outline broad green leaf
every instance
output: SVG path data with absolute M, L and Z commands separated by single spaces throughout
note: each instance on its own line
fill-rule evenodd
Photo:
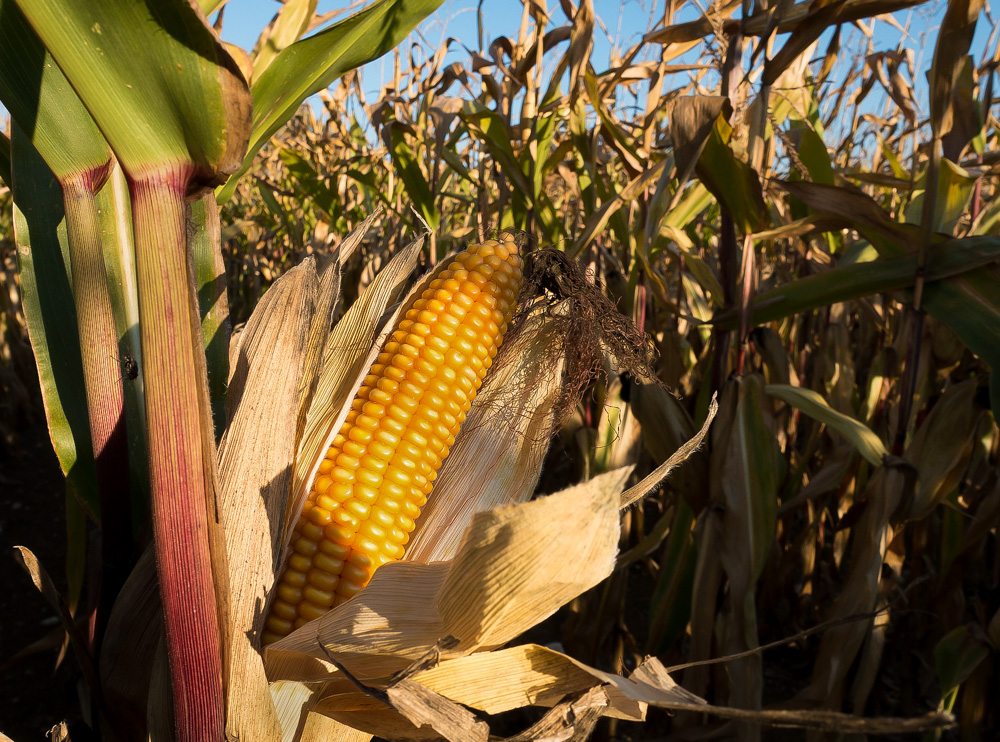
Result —
M 976 401 L 978 383 L 976 379 L 969 379 L 949 386 L 921 422 L 903 456 L 915 467 L 918 477 L 916 491 L 908 516 L 913 519 L 922 519 L 943 499 L 957 489 L 972 451 L 978 419 L 983 412 Z
M 337 192 L 326 185 L 320 175 L 312 165 L 298 153 L 290 149 L 285 148 L 280 151 L 279 156 L 289 173 L 296 182 L 302 195 L 311 200 L 320 211 L 333 221 L 341 199 Z M 281 211 L 279 206 L 279 215 Z
M 663 516 L 671 518 L 669 534 L 658 561 L 660 566 L 659 576 L 651 598 L 650 615 L 651 625 L 647 650 L 654 653 L 665 651 L 682 635 L 690 619 L 696 557 L 693 535 L 694 514 L 685 500 L 679 500 L 674 513 Z
M 952 708 L 958 690 L 962 683 L 966 681 L 980 664 L 989 657 L 990 648 L 982 642 L 974 638 L 966 626 L 959 626 L 948 633 L 936 644 L 934 651 L 934 665 L 941 691 L 941 705 L 946 711 Z
M 208 192 L 189 204 L 187 216 L 188 240 L 197 293 L 208 376 L 209 393 L 216 438 L 221 437 L 226 421 L 226 392 L 229 379 L 230 323 L 225 270 L 221 250 L 221 228 L 218 209 L 213 192 Z
M 0 180 L 9 187 L 12 185 L 11 169 L 11 160 L 10 141 L 7 135 L 0 131 Z
M 935 211 L 932 224 L 934 231 L 951 234 L 954 230 L 957 223 L 964 213 L 970 201 L 978 176 L 972 174 L 943 157 L 937 172 L 938 178 L 937 192 L 935 200 Z M 919 222 L 926 189 L 926 171 L 919 184 L 919 194 L 910 203 L 906 211 L 907 220 L 914 223 Z
M 791 122 L 791 135 L 797 146 L 799 159 L 807 169 L 811 181 L 830 185 L 834 185 L 834 171 L 826 145 L 821 136 L 805 121 L 796 119 Z
M 713 497 L 720 496 L 727 508 L 722 524 L 736 541 L 724 551 L 723 560 L 731 580 L 736 579 L 745 589 L 759 577 L 763 569 L 773 541 L 777 506 L 778 484 L 780 480 L 780 460 L 774 436 L 764 419 L 764 386 L 759 375 L 752 375 L 730 382 L 723 394 L 731 399 L 720 401 L 720 416 L 713 429 L 713 447 L 717 447 L 721 455 L 720 467 L 713 466 L 710 475 L 713 479 Z M 728 417 L 724 417 L 727 402 L 729 406 Z
M 296 41 L 305 33 L 316 11 L 317 0 L 287 0 L 281 8 L 275 18 L 261 35 L 253 61 L 253 75 L 256 80 L 273 61 L 279 53 Z
M 343 74 L 381 56 L 399 44 L 414 27 L 441 4 L 444 0 L 377 0 L 368 7 L 318 33 L 296 42 L 279 53 L 252 87 L 252 127 L 250 141 L 241 167 L 230 179 L 218 195 L 220 203 L 228 200 L 235 188 L 235 181 L 250 167 L 257 152 L 281 126 L 287 122 L 306 98 L 326 88 Z
M 527 198 L 533 191 L 520 162 L 512 149 L 512 134 L 506 122 L 496 113 L 474 101 L 466 101 L 460 116 L 470 128 L 470 133 L 475 137 L 480 139 L 501 169 L 505 177 L 509 179 L 515 191 Z
M 722 651 L 731 653 L 752 649 L 758 645 L 756 600 L 756 585 L 774 545 L 781 463 L 774 435 L 766 422 L 762 378 L 757 374 L 731 380 L 723 389 L 719 417 L 712 429 L 712 459 L 710 463 L 710 488 L 713 504 L 721 508 L 718 518 L 720 545 L 718 556 L 728 580 L 728 594 L 723 615 L 725 643 Z M 729 702 L 738 705 L 759 705 L 762 686 L 760 657 L 750 657 L 733 663 L 731 669 L 734 685 Z
M 1000 384 L 995 377 L 1000 370 L 1000 292 L 995 291 L 1000 282 L 1000 266 L 986 265 L 976 269 L 927 285 L 924 294 L 924 305 L 930 314 L 951 328 L 971 350 L 990 364 L 994 377 L 990 386 L 995 392 Z M 885 258 L 907 254 L 919 238 L 918 228 L 913 225 L 896 223 L 869 197 L 857 190 L 810 183 L 785 183 L 781 186 L 806 204 L 814 214 L 826 217 L 841 227 L 858 229 Z M 929 247 L 928 260 L 950 242 L 937 235 Z M 994 415 L 1000 414 L 1000 398 L 991 392 Z
M 14 1 L 0 0 L 0 99 L 58 179 L 106 168 L 111 158 L 111 151 L 87 110 Z
M 108 181 L 97 195 L 101 240 L 116 329 L 124 390 L 124 409 L 128 439 L 133 533 L 138 544 L 148 531 L 149 498 L 148 446 L 146 436 L 145 398 L 140 337 L 138 296 L 130 203 L 126 179 L 120 167 L 114 162 Z
M 18 0 L 18 5 L 83 102 L 130 177 L 164 167 L 193 168 L 193 176 L 200 182 L 216 182 L 220 173 L 232 172 L 243 157 L 246 141 L 245 122 L 249 112 L 249 97 L 244 79 L 237 66 L 195 8 L 183 0 L 160 0 L 152 13 L 150 5 L 123 0 L 91 0 L 82 3 L 63 0 Z
M 873 466 L 880 466 L 888 451 L 876 434 L 859 421 L 832 408 L 822 396 L 810 389 L 786 385 L 770 384 L 765 387 L 766 393 L 782 400 L 843 435 Z
M 725 207 L 729 209 L 737 228 L 744 233 L 752 233 L 764 229 L 768 223 L 767 211 L 757 173 L 745 162 L 737 157 L 729 145 L 733 129 L 721 114 L 716 120 L 698 160 L 695 170 L 698 177 Z
M 38 370 L 49 435 L 61 468 L 68 481 L 68 489 L 79 496 L 93 519 L 99 512 L 89 425 L 74 301 L 70 285 L 68 246 L 64 221 L 61 190 L 53 175 L 25 135 L 19 136 L 16 130 L 11 142 L 14 177 L 14 233 L 17 246 L 23 306 Z
M 436 231 L 440 223 L 440 214 L 434 202 L 434 194 L 417 161 L 417 157 L 405 136 L 405 127 L 396 122 L 390 122 L 385 129 L 385 135 L 391 159 L 394 167 L 405 187 L 406 199 L 414 204 L 432 230 Z
M 863 262 L 841 264 L 822 272 L 762 291 L 753 298 L 752 319 L 755 324 L 763 324 L 802 312 L 874 294 L 912 288 L 916 272 L 916 255 L 882 257 Z M 1000 261 L 1000 238 L 977 238 L 951 239 L 930 252 L 925 269 L 929 288 L 940 282 Z M 715 318 L 714 323 L 726 328 L 736 327 L 735 313 L 727 312 Z

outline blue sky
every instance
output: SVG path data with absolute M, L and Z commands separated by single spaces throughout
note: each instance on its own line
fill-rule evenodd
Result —
M 662 16 L 663 0 L 595 0 L 595 10 L 602 23 L 595 32 L 594 64 L 599 69 L 608 65 L 610 50 L 627 48 L 648 29 L 657 25 Z M 936 29 L 947 7 L 945 0 L 932 1 L 913 10 L 897 12 L 894 16 L 900 25 L 909 29 L 905 37 L 892 25 L 882 22 L 875 24 L 874 46 L 880 50 L 892 50 L 901 42 L 914 52 L 916 66 L 915 85 L 922 114 L 926 112 L 926 91 L 925 72 L 930 66 Z M 461 47 L 477 48 L 477 0 L 445 0 L 442 6 L 413 33 L 405 44 L 422 43 L 429 49 L 437 48 L 448 37 L 456 38 L 461 45 L 452 48 L 453 61 L 467 62 L 468 56 Z M 224 18 L 223 38 L 248 49 L 252 48 L 260 32 L 281 6 L 273 0 L 229 0 Z M 521 14 L 521 4 L 515 0 L 482 0 L 486 44 L 498 36 L 516 34 Z M 367 65 L 362 72 L 362 83 L 367 93 L 375 93 L 390 79 L 392 67 L 391 54 Z M 974 50 L 978 59 L 987 43 L 991 28 L 987 18 L 982 18 L 978 26 Z M 674 18 L 676 23 L 700 16 L 699 6 L 708 1 L 686 3 Z M 321 0 L 318 9 L 323 12 L 343 7 L 349 0 Z M 552 0 L 547 4 L 556 22 L 564 22 L 558 1 Z M 861 43 L 861 35 L 855 32 L 854 43 Z M 820 49 L 825 47 L 821 38 Z

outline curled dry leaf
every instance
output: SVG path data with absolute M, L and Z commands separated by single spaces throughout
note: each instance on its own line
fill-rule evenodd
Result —
M 588 482 L 532 502 L 502 507 L 475 515 L 454 561 L 425 564 L 406 562 L 390 563 L 378 570 L 367 588 L 360 595 L 269 647 L 265 657 L 271 679 L 320 680 L 330 676 L 332 667 L 326 660 L 327 652 L 363 682 L 383 681 L 433 650 L 441 638 L 452 636 L 459 640 L 457 648 L 441 653 L 447 658 L 501 645 L 555 612 L 561 605 L 603 580 L 613 569 L 619 530 L 616 499 L 630 470 L 609 472 Z

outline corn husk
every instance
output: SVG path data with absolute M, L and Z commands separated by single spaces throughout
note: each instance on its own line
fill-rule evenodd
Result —
M 474 712 L 529 704 L 551 706 L 570 693 L 604 688 L 581 705 L 587 719 L 600 714 L 642 719 L 648 699 L 669 691 L 597 671 L 554 651 L 532 645 L 493 652 L 600 582 L 614 569 L 619 537 L 619 509 L 631 467 L 614 470 L 575 487 L 530 503 L 555 419 L 565 352 L 564 324 L 541 312 L 529 317 L 500 352 L 441 472 L 405 561 L 383 566 L 363 593 L 260 653 L 255 642 L 294 519 L 316 469 L 375 356 L 398 317 L 444 265 L 424 276 L 399 300 L 416 266 L 420 239 L 394 255 L 326 337 L 337 285 L 336 264 L 320 275 L 311 259 L 289 272 L 267 292 L 234 347 L 227 430 L 220 446 L 220 475 L 232 591 L 228 632 L 227 732 L 244 740 L 367 739 L 373 733 L 392 738 L 486 739 L 489 731 Z M 494 687 L 499 667 L 519 682 L 509 687 Z M 554 669 L 542 683 L 531 666 L 542 661 Z

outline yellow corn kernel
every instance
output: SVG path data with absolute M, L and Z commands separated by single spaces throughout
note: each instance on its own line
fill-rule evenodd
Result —
M 522 280 L 521 260 L 513 237 L 503 234 L 501 242 L 491 240 L 468 248 L 450 261 L 413 304 L 391 334 L 352 403 L 351 410 L 325 456 L 297 524 L 292 542 L 295 554 L 285 565 L 262 639 L 266 645 L 317 618 L 364 588 L 380 565 L 401 558 L 437 474 L 492 362 L 513 314 Z

